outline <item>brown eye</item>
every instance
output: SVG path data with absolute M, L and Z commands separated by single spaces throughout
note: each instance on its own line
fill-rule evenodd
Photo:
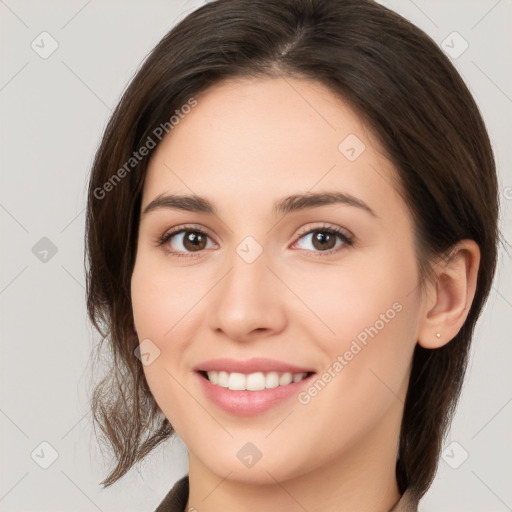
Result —
M 199 229 L 183 228 L 168 233 L 160 240 L 159 244 L 170 254 L 178 256 L 187 256 L 187 253 L 197 253 L 209 247 L 208 242 L 210 238 L 207 233 Z
M 336 252 L 344 246 L 349 246 L 353 245 L 353 239 L 336 227 L 320 227 L 310 230 L 300 236 L 299 241 L 306 240 L 306 243 L 301 248 L 299 242 L 293 245 L 299 245 L 299 248 L 318 253 L 329 253 Z
M 313 232 L 312 242 L 313 246 L 317 249 L 322 250 L 328 250 L 334 248 L 336 244 L 336 235 L 329 233 L 319 231 Z

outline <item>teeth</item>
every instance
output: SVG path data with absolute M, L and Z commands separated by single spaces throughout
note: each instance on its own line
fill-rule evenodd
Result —
M 229 373 L 225 371 L 210 371 L 206 373 L 211 383 L 232 390 L 244 390 L 255 391 L 274 388 L 298 382 L 302 380 L 306 377 L 307 373 L 288 373 L 268 372 L 269 373 L 258 372 L 246 375 L 241 373 Z
M 250 374 L 244 379 L 246 380 L 244 389 L 255 390 L 261 390 L 265 389 L 266 385 L 266 380 L 265 375 L 261 372 Z
M 224 387 L 228 387 L 229 379 L 229 375 L 228 373 L 224 371 L 220 371 L 219 373 L 218 371 L 218 380 L 217 384 L 220 386 Z
M 283 373 L 279 379 L 279 385 L 282 386 L 290 384 L 293 380 L 293 377 L 291 373 Z
M 231 373 L 229 376 L 229 383 L 228 385 L 229 389 L 234 390 L 243 390 L 245 389 L 246 379 L 244 375 L 240 373 Z

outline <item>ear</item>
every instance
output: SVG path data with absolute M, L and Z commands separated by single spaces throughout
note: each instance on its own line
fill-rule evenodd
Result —
M 475 241 L 466 239 L 458 242 L 449 252 L 447 257 L 434 264 L 432 271 L 432 278 L 428 279 L 418 338 L 418 342 L 423 348 L 432 349 L 438 348 L 446 344 L 456 336 L 467 318 L 476 290 L 478 272 L 480 261 L 480 250 Z

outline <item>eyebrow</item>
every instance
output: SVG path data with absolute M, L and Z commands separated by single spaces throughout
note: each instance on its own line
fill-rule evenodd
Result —
M 333 204 L 342 204 L 358 208 L 363 210 L 375 217 L 378 217 L 374 211 L 362 200 L 350 194 L 341 192 L 325 192 L 323 193 L 313 193 L 295 194 L 281 199 L 275 202 L 272 212 L 274 216 L 283 215 L 312 208 Z M 160 194 L 147 205 L 142 214 L 144 215 L 152 211 L 160 209 L 175 209 L 187 211 L 204 213 L 214 215 L 218 215 L 217 210 L 212 202 L 205 198 L 197 195 L 174 195 Z

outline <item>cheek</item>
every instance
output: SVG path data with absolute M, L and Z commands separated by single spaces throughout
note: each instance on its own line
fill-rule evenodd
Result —
M 390 340 L 399 338 L 397 333 L 410 330 L 413 326 L 410 322 L 418 313 L 417 265 L 411 250 L 401 252 L 388 246 L 377 251 L 351 255 L 346 264 L 336 266 L 330 265 L 319 265 L 315 268 L 305 267 L 295 274 L 288 274 L 286 282 L 293 282 L 293 290 L 301 301 L 304 315 L 303 327 L 330 352 L 334 350 L 339 350 L 359 336 L 362 341 L 369 336 L 368 330 L 375 334 L 375 329 L 380 333 L 388 332 Z
M 192 322 L 197 321 L 198 311 L 203 304 L 201 300 L 207 288 L 193 283 L 203 283 L 207 281 L 196 274 L 196 270 L 192 281 L 190 268 L 174 269 L 152 258 L 138 257 L 131 279 L 131 293 L 134 320 L 140 343 L 148 343 L 154 353 L 158 354 L 150 364 L 143 366 L 145 376 L 155 400 L 166 416 L 177 429 L 182 425 L 194 424 L 192 408 L 184 406 L 190 403 L 190 396 L 178 382 L 183 380 L 184 354 L 191 342 L 196 329 L 191 326 Z
M 150 338 L 158 345 L 162 345 L 164 340 L 174 336 L 176 330 L 182 329 L 189 319 L 193 309 L 199 302 L 204 292 L 202 287 L 196 284 L 202 282 L 201 278 L 196 272 L 191 280 L 191 270 L 186 268 L 173 269 L 158 262 L 154 263 L 148 259 L 148 264 L 142 257 L 135 266 L 131 282 L 131 291 L 133 312 L 135 324 L 140 339 Z
M 298 408 L 296 418 L 304 418 L 308 425 L 309 435 L 320 440 L 315 448 L 320 457 L 329 458 L 338 455 L 351 446 L 362 444 L 381 428 L 390 435 L 397 429 L 406 395 L 411 362 L 415 344 L 414 336 L 416 307 L 412 301 L 397 301 L 391 304 L 386 296 L 382 302 L 362 302 L 357 304 L 361 309 L 354 306 L 351 301 L 343 312 L 338 309 L 338 317 L 331 317 L 337 337 L 325 338 L 320 342 L 327 357 L 323 372 L 302 392 L 297 396 Z M 346 313 L 348 308 L 354 311 L 353 317 Z M 325 424 L 329 425 L 329 435 L 325 434 Z

